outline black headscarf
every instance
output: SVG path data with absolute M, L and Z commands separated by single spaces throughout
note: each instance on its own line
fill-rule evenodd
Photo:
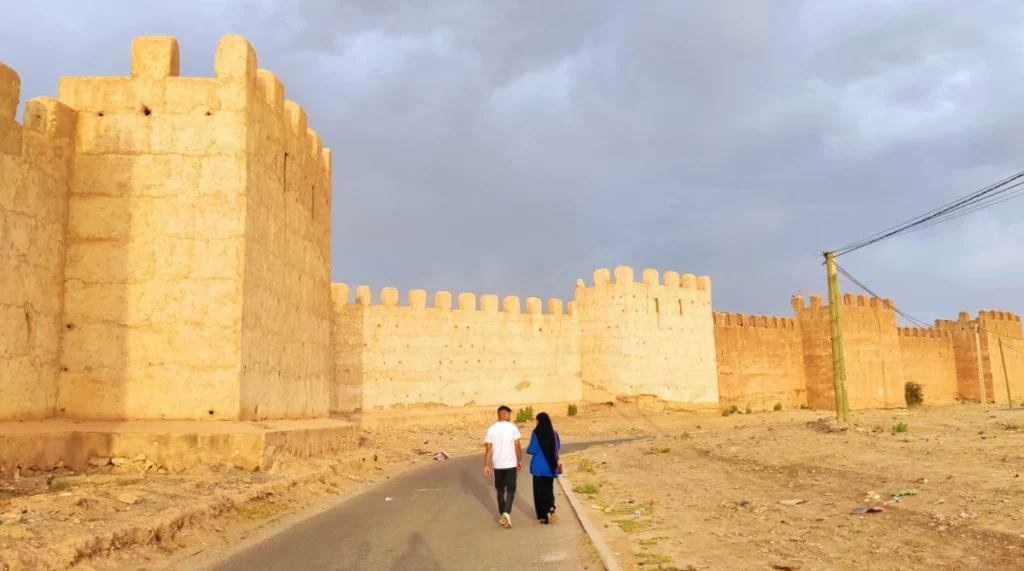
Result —
M 547 413 L 541 412 L 536 417 L 537 423 L 534 432 L 539 446 L 553 473 L 557 473 L 558 458 L 557 453 L 555 432 L 550 418 Z

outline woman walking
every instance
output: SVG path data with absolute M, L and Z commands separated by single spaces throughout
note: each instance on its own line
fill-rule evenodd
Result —
M 534 502 L 538 521 L 543 524 L 552 524 L 556 521 L 553 485 L 554 480 L 562 472 L 559 460 L 560 438 L 553 428 L 551 420 L 548 414 L 542 412 L 536 416 L 537 423 L 532 435 L 527 451 L 531 456 L 530 471 L 533 477 L 533 490 Z

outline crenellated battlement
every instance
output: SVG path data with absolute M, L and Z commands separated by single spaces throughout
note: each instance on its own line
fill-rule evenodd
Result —
M 34 160 L 49 157 L 55 158 L 64 164 L 71 158 L 70 154 L 62 149 L 58 152 L 54 152 L 53 145 L 64 147 L 74 140 L 77 129 L 77 115 L 73 109 L 49 97 L 34 98 L 26 102 L 23 124 L 16 121 L 16 114 L 20 99 L 20 75 L 13 69 L 0 62 L 0 154 L 25 157 Z M 24 138 L 24 130 L 40 134 L 40 138 Z
M 977 318 L 982 321 L 1002 321 L 1020 323 L 1021 319 L 1019 315 L 1009 312 L 1002 311 L 980 310 Z
M 864 295 L 844 294 L 841 301 L 843 307 L 873 309 L 885 311 L 895 311 L 895 305 L 893 299 L 883 299 Z M 791 306 L 798 312 L 806 310 L 816 310 L 830 307 L 823 302 L 822 296 L 817 294 L 809 296 L 809 305 L 803 296 L 793 296 L 791 299 Z
M 636 280 L 633 268 L 625 266 L 615 267 L 614 273 L 606 268 L 596 270 L 593 274 L 593 287 L 615 284 L 627 285 L 664 286 L 686 290 L 702 291 L 711 292 L 711 279 L 707 276 L 698 277 L 693 274 L 683 274 L 673 271 L 665 272 L 663 276 L 659 279 L 659 271 L 652 269 L 642 270 L 640 282 Z M 577 287 L 588 287 L 581 278 L 577 283 Z
M 905 327 L 901 327 L 896 330 L 900 337 L 917 338 L 944 339 L 951 339 L 952 335 L 950 331 L 939 327 L 927 328 Z
M 426 291 L 421 289 L 410 290 L 406 295 L 406 302 L 402 305 L 399 289 L 392 287 L 384 287 L 379 291 L 378 303 L 373 304 L 373 292 L 369 286 L 357 286 L 353 300 L 349 284 L 335 282 L 331 287 L 333 304 L 336 310 L 351 306 L 367 308 L 402 308 L 416 310 L 430 310 L 469 312 L 474 312 L 483 314 L 540 315 L 572 316 L 575 312 L 575 302 L 566 303 L 556 298 L 548 299 L 546 305 L 540 298 L 530 297 L 525 300 L 525 308 L 519 296 L 506 296 L 500 299 L 498 295 L 487 294 L 479 296 L 472 293 L 459 293 L 455 299 L 456 303 L 453 307 L 453 294 L 448 291 L 439 291 L 434 294 L 432 306 L 428 307 L 427 302 L 428 296 Z
M 715 326 L 728 327 L 755 328 L 795 330 L 799 327 L 796 319 L 770 316 L 736 314 L 725 312 L 713 312 Z

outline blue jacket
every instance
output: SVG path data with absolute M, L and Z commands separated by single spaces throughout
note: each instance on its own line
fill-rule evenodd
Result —
M 540 447 L 535 434 L 531 434 L 531 439 L 526 452 L 532 456 L 530 464 L 530 472 L 533 476 L 554 478 L 559 476 L 552 471 L 550 466 Z M 557 465 L 560 448 L 560 439 L 558 433 L 555 431 L 555 447 L 556 463 Z

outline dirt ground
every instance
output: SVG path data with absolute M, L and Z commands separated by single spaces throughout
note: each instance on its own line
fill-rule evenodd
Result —
M 721 416 L 659 412 L 620 405 L 554 421 L 565 442 L 631 437 L 645 438 L 565 456 L 566 471 L 624 568 L 724 570 L 751 569 L 1024 569 L 1024 433 L 1024 411 L 983 411 L 977 406 L 855 413 L 852 429 L 839 431 L 826 412 L 791 411 Z M 216 466 L 200 468 L 174 475 L 132 472 L 110 476 L 108 468 L 81 475 L 58 470 L 47 476 L 0 482 L 0 570 L 49 569 L 155 571 L 186 568 L 250 537 L 271 531 L 298 511 L 341 500 L 411 468 L 434 462 L 433 454 L 441 449 L 453 456 L 481 452 L 484 426 L 364 433 L 362 448 L 339 456 L 305 461 L 282 459 L 270 472 L 256 473 Z M 853 515 L 854 508 L 883 507 L 883 512 Z M 894 491 L 917 492 L 893 501 Z
M 651 416 L 662 436 L 651 439 L 601 447 L 565 456 L 566 474 L 624 568 L 679 570 L 754 570 L 758 569 L 857 570 L 1024 569 L 1024 410 L 983 410 L 978 405 L 960 405 L 948 408 L 854 413 L 850 430 L 840 430 L 827 414 L 808 411 L 774 412 L 703 419 Z M 854 509 L 875 507 L 885 510 L 855 515 Z
M 200 467 L 177 474 L 159 474 L 144 471 L 145 459 L 124 459 L 128 465 L 98 469 L 82 474 L 58 468 L 43 476 L 0 480 L 0 571 L 20 571 L 24 569 L 70 569 L 89 571 L 180 569 L 277 524 L 295 512 L 329 501 L 338 501 L 406 470 L 434 461 L 434 453 L 443 450 L 453 456 L 481 452 L 485 426 L 468 427 L 363 433 L 361 449 L 337 456 L 311 460 L 279 459 L 271 472 L 252 472 L 221 466 Z M 652 426 L 642 413 L 627 409 L 597 411 L 558 421 L 565 438 L 583 440 L 648 434 Z

